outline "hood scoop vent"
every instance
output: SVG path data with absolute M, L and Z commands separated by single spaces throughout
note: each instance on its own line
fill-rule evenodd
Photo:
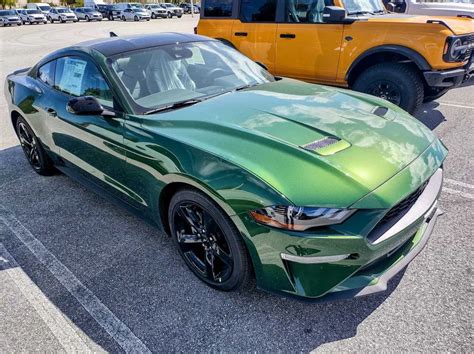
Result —
M 320 155 L 331 155 L 335 153 L 345 149 L 351 145 L 349 143 L 336 137 L 325 137 L 325 138 L 309 143 L 300 147 L 308 151 L 314 152 Z

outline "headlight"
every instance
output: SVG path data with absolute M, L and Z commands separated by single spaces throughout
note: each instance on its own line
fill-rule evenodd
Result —
M 472 44 L 469 43 L 469 39 L 468 35 L 463 37 L 448 37 L 445 46 L 443 58 L 445 62 L 461 62 L 467 60 L 466 55 Z
M 342 223 L 354 213 L 355 213 L 356 209 L 339 209 L 333 208 L 311 207 L 283 206 L 271 206 L 250 212 L 250 215 L 258 222 L 270 226 L 282 229 L 298 231 L 304 231 L 312 228 L 338 224 Z

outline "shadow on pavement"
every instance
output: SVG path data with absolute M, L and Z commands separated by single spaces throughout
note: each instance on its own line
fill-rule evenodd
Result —
M 422 105 L 417 111 L 414 116 L 419 120 L 431 130 L 435 129 L 442 123 L 446 120 L 445 116 L 438 110 L 439 104 L 435 101 L 433 101 Z
M 243 351 L 310 351 L 325 343 L 356 336 L 358 325 L 380 306 L 396 287 L 403 276 L 403 271 L 390 283 L 388 291 L 370 297 L 318 304 L 306 303 L 278 297 L 254 289 L 233 293 L 222 293 L 209 288 L 194 277 L 181 260 L 171 240 L 152 226 L 91 192 L 64 176 L 40 177 L 29 168 L 20 147 L 0 151 L 0 202 L 62 263 L 152 351 L 199 351 L 220 350 Z M 0 228 L 0 241 L 29 276 L 58 308 L 93 340 L 108 351 L 123 351 L 119 346 L 35 256 L 6 227 Z

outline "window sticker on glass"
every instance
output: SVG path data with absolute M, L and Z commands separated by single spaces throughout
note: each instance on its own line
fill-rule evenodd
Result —
M 83 60 L 75 58 L 67 58 L 64 62 L 63 72 L 58 85 L 64 91 L 70 94 L 78 96 L 81 95 L 82 83 L 85 70 L 87 62 Z

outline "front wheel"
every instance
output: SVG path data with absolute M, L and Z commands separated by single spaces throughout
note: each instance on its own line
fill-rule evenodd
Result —
M 202 281 L 213 288 L 224 291 L 229 291 L 238 289 L 249 283 L 251 274 L 251 263 L 244 243 L 237 229 L 228 216 L 206 195 L 192 189 L 182 189 L 172 197 L 168 212 L 168 219 L 171 232 L 180 253 L 185 262 L 192 272 Z
M 352 88 L 357 91 L 363 92 L 375 96 L 383 98 L 399 106 L 403 109 L 410 113 L 414 113 L 423 101 L 424 95 L 424 87 L 422 79 L 417 71 L 412 67 L 405 64 L 393 63 L 381 63 L 370 67 L 361 73 L 357 78 Z
M 126 20 L 125 16 L 122 16 L 122 21 L 126 21 Z
M 54 174 L 55 170 L 51 161 L 44 150 L 39 141 L 26 121 L 21 117 L 19 117 L 16 123 L 16 131 L 20 141 L 22 148 L 27 159 L 31 166 L 38 174 L 43 175 L 49 175 Z
M 168 13 L 168 18 L 172 18 L 174 16 L 170 13 Z
M 139 21 L 138 17 L 136 15 L 134 18 L 134 21 Z
M 176 16 L 179 18 L 180 18 L 183 16 L 181 15 Z
M 90 18 L 87 16 L 85 16 L 85 20 L 88 22 L 90 22 Z

